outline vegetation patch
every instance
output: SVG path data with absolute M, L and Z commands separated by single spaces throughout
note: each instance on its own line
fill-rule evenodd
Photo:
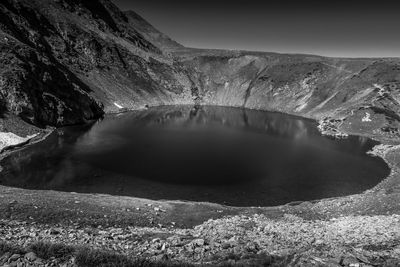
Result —
M 71 246 L 66 245 L 58 243 L 54 244 L 47 242 L 37 242 L 28 247 L 28 251 L 34 252 L 39 258 L 47 260 L 48 259 L 52 258 L 52 257 L 60 259 L 65 259 L 74 254 L 76 250 L 76 249 Z

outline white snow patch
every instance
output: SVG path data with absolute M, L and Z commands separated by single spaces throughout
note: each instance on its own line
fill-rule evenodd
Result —
M 305 107 L 309 104 L 308 103 L 304 103 L 302 104 L 295 109 L 296 112 L 298 112 L 304 109 L 305 108 L 307 108 Z
M 336 92 L 332 95 L 322 102 L 311 111 L 313 111 L 319 109 L 320 109 L 331 100 L 340 92 L 338 91 Z
M 360 91 L 352 97 L 351 98 L 349 101 L 354 102 L 359 101 L 363 98 L 368 96 L 368 95 L 374 91 L 375 87 L 369 87 L 364 90 Z
M 370 113 L 366 112 L 364 117 L 362 118 L 362 122 L 371 122 Z
M 114 105 L 120 109 L 124 108 L 124 107 L 114 102 Z
M 9 132 L 0 132 L 0 150 L 4 149 L 5 147 L 19 145 L 17 144 L 23 143 L 31 139 L 37 135 L 37 134 L 30 135 L 26 137 L 21 137 L 13 133 Z

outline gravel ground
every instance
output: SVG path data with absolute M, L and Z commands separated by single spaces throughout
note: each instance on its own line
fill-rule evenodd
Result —
M 65 243 L 74 246 L 88 246 L 94 249 L 117 252 L 126 255 L 138 256 L 157 261 L 169 259 L 176 262 L 207 263 L 217 263 L 223 261 L 240 262 L 244 263 L 248 260 L 261 255 L 288 258 L 291 264 L 300 266 L 304 263 L 317 266 L 323 264 L 334 266 L 378 266 L 394 264 L 400 264 L 400 215 L 382 216 L 350 216 L 327 220 L 306 220 L 293 215 L 287 215 L 280 219 L 270 219 L 262 214 L 251 216 L 236 216 L 213 220 L 209 220 L 193 228 L 187 229 L 136 227 L 115 228 L 87 227 L 54 225 L 54 226 L 16 221 L 0 220 L 0 227 L 1 240 L 24 247 L 39 241 L 54 243 Z M 8 255 L 8 259 L 2 259 L 8 261 L 12 255 Z M 69 258 L 67 262 L 74 263 Z

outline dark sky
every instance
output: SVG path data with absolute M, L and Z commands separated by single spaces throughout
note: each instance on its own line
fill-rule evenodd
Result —
M 233 1 L 209 0 L 112 0 L 123 10 L 134 10 L 157 28 L 179 42 L 189 47 L 235 49 L 262 51 L 317 54 L 338 57 L 400 57 L 400 1 L 394 1 L 376 0 L 372 2 L 355 0 L 341 1 L 312 0 L 284 1 L 239 0 Z

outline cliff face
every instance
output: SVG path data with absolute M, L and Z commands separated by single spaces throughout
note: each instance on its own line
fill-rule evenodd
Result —
M 350 132 L 399 138 L 400 108 L 400 59 L 337 59 L 306 55 L 290 55 L 237 51 L 207 50 L 185 48 L 157 30 L 134 12 L 122 12 L 108 0 L 5 0 L 0 3 L 0 113 L 13 114 L 33 124 L 58 126 L 81 122 L 101 116 L 103 112 L 116 112 L 122 108 L 135 109 L 150 105 L 177 104 L 197 104 L 222 105 L 279 111 L 319 119 L 325 119 L 334 126 Z

